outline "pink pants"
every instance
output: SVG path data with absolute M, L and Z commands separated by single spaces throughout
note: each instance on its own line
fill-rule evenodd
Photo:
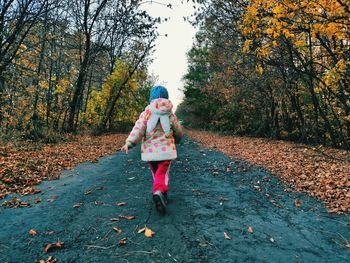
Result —
M 153 176 L 153 188 L 152 193 L 154 193 L 157 191 L 166 192 L 168 191 L 169 177 L 169 173 L 171 161 L 170 160 L 167 160 L 163 161 L 152 161 L 148 162 Z

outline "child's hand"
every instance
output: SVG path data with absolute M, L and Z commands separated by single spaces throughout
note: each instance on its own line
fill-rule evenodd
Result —
M 126 143 L 121 149 L 121 151 L 125 151 L 126 154 L 128 154 L 128 146 Z

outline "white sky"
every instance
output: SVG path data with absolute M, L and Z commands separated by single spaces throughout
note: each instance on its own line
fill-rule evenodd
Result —
M 151 0 L 141 5 L 142 9 L 148 12 L 152 16 L 170 19 L 166 22 L 161 23 L 158 27 L 158 31 L 160 35 L 156 41 L 155 51 L 153 55 L 154 60 L 149 69 L 149 73 L 159 77 L 158 78 L 159 84 L 165 85 L 169 92 L 169 98 L 173 103 L 175 109 L 182 100 L 183 96 L 183 92 L 180 90 L 183 88 L 182 77 L 187 71 L 187 58 L 186 53 L 192 46 L 196 30 L 189 22 L 184 21 L 183 17 L 191 15 L 194 11 L 192 1 L 187 2 L 187 0 L 165 0 L 151 1 Z M 170 3 L 172 5 L 172 9 L 165 6 Z M 164 37 L 166 33 L 168 37 Z M 157 3 L 159 3 L 165 4 L 163 5 Z

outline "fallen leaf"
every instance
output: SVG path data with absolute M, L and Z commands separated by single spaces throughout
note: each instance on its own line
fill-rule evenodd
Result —
M 118 205 L 116 206 L 126 206 L 127 203 L 125 202 L 121 202 L 116 204 Z
M 49 202 L 53 202 L 57 200 L 58 196 L 52 196 L 46 200 Z
M 37 235 L 37 231 L 33 229 L 32 228 L 29 232 L 29 234 L 33 236 Z
M 41 198 L 37 197 L 36 199 L 35 197 L 34 203 L 36 203 L 36 204 L 41 202 Z
M 48 261 L 47 263 L 55 263 L 59 261 L 57 259 L 52 257 L 53 256 L 49 256 Z
M 31 206 L 30 205 L 30 203 L 28 202 L 21 202 L 20 206 L 27 207 Z
M 228 240 L 229 240 L 233 239 L 225 232 L 224 233 L 224 238 Z
M 48 252 L 52 246 L 52 244 L 50 243 L 46 245 L 44 249 L 44 252 L 47 253 L 48 253 Z
M 38 262 L 41 263 L 56 263 L 59 261 L 57 259 L 52 257 L 53 256 L 48 256 L 48 259 L 46 260 L 42 259 Z
M 62 242 L 56 242 L 55 244 L 56 248 L 61 248 L 62 247 L 64 243 Z
M 253 186 L 257 191 L 261 191 L 261 187 L 259 185 L 255 185 Z
M 87 191 L 83 194 L 87 195 L 91 194 L 93 191 L 94 190 L 89 190 Z
M 57 259 L 52 257 L 53 256 L 49 256 L 47 262 L 48 263 L 55 263 L 59 261 Z
M 146 227 L 144 227 L 140 229 L 139 229 L 137 233 L 144 233 L 145 236 L 150 238 L 154 236 L 155 232 L 153 231 L 149 228 L 145 226 Z
M 146 228 L 146 227 L 139 229 L 137 233 L 139 234 L 144 232 Z
M 127 238 L 122 238 L 124 239 L 120 239 L 118 242 L 120 246 L 122 246 L 126 244 L 127 242 Z
M 301 205 L 301 201 L 298 199 L 296 199 L 294 203 L 295 205 L 295 207 L 299 208 Z
M 62 247 L 64 243 L 65 242 L 57 242 L 55 243 L 50 243 L 45 246 L 44 251 L 46 253 L 47 253 L 51 250 L 58 248 L 58 249 L 62 248 Z
M 6 201 L 5 200 L 2 204 L 3 207 L 8 208 L 12 208 L 25 207 L 29 207 L 30 205 L 30 203 L 22 201 L 21 200 L 17 198 L 13 198 L 13 199 Z
M 73 207 L 74 208 L 80 208 L 82 204 L 83 203 L 76 203 L 78 204 L 74 204 Z
M 247 230 L 248 230 L 249 233 L 253 233 L 253 228 L 249 226 Z
M 113 231 L 114 230 L 119 234 L 121 234 L 123 231 L 120 229 L 116 227 L 113 227 Z
M 118 217 L 123 218 L 128 220 L 131 220 L 135 219 L 135 216 L 123 215 L 122 215 Z
M 34 194 L 42 192 L 41 191 L 41 189 L 38 189 L 34 188 Z
M 146 227 L 144 234 L 145 236 L 150 238 L 154 236 L 155 232 L 150 229 Z

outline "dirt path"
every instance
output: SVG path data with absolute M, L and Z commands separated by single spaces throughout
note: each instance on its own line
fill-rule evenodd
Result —
M 121 153 L 105 157 L 95 164 L 87 163 L 80 165 L 73 171 L 65 171 L 62 180 L 41 183 L 42 193 L 20 199 L 41 198 L 41 202 L 29 208 L 8 209 L 0 208 L 0 262 L 37 262 L 51 255 L 61 262 L 350 262 L 350 249 L 345 248 L 344 244 L 350 241 L 350 220 L 348 215 L 336 215 L 328 214 L 321 203 L 303 194 L 285 192 L 276 179 L 262 169 L 239 161 L 232 160 L 223 154 L 206 149 L 202 149 L 192 141 L 187 139 L 179 148 L 179 159 L 172 164 L 170 202 L 167 215 L 163 216 L 157 214 L 151 201 L 151 176 L 146 164 L 139 159 L 139 150 L 134 150 L 127 156 Z M 64 242 L 63 248 L 44 253 L 43 248 L 48 243 L 53 243 L 59 241 Z M 157 233 L 153 238 L 147 238 L 136 231 L 145 225 Z M 109 220 L 120 215 L 131 215 L 137 217 L 133 220 L 122 219 L 116 223 Z M 129 240 L 125 246 L 119 246 L 117 241 L 125 237 Z M 124 231 L 119 236 L 111 227 L 118 227 Z M 38 234 L 34 236 L 27 234 L 31 228 L 37 230 Z M 302 201 L 300 208 L 295 207 L 295 199 Z M 224 231 L 233 239 L 227 241 L 224 237 Z M 116 202 L 126 202 L 127 206 L 117 206 Z M 77 203 L 81 204 L 79 208 L 72 208 Z M 248 226 L 252 229 L 253 233 L 248 232 Z

